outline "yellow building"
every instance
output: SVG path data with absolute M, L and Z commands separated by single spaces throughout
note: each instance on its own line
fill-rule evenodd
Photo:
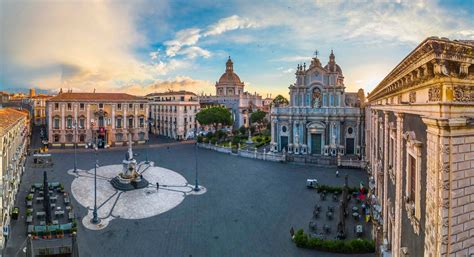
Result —
M 148 104 L 145 98 L 135 96 L 123 93 L 76 93 L 68 92 L 66 93 L 61 93 L 47 101 L 47 116 L 49 144 L 54 147 L 63 146 L 74 146 L 74 142 L 81 146 L 92 143 L 96 143 L 99 148 L 126 144 L 130 132 L 133 142 L 144 143 L 148 138 Z
M 29 142 L 29 134 L 30 136 L 28 114 L 26 111 L 22 111 L 10 108 L 0 108 L 0 165 L 1 169 L 0 180 L 0 192 L 1 218 L 0 225 L 4 236 L 0 237 L 0 253 L 3 249 L 5 241 L 9 234 L 10 217 L 19 187 L 21 176 L 24 171 L 24 165 L 26 153 Z

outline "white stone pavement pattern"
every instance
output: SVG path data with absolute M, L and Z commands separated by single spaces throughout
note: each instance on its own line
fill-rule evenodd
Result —
M 129 219 L 141 219 L 155 216 L 170 210 L 179 205 L 187 195 L 198 195 L 206 193 L 206 188 L 201 186 L 199 191 L 193 191 L 194 185 L 188 184 L 185 178 L 176 172 L 165 168 L 153 166 L 153 161 L 149 164 L 139 163 L 139 171 L 150 184 L 146 188 L 129 191 L 121 191 L 116 189 L 111 185 L 110 180 L 119 174 L 122 170 L 122 164 L 104 166 L 97 168 L 97 200 L 98 216 L 100 220 L 100 224 L 92 224 L 91 222 L 94 203 L 94 169 L 87 171 L 80 170 L 76 173 L 69 171 L 68 173 L 76 177 L 73 181 L 71 187 L 72 194 L 81 205 L 88 209 L 88 214 L 81 220 L 87 229 L 97 230 L 105 228 L 111 220 L 118 218 Z M 157 181 L 160 186 L 158 191 L 156 185 Z

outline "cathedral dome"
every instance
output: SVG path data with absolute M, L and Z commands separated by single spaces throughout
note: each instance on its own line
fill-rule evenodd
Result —
M 231 84 L 238 83 L 238 84 L 242 83 L 239 77 L 233 70 L 233 63 L 229 56 L 228 62 L 227 60 L 226 65 L 226 72 L 223 74 L 222 75 L 219 80 L 219 83 L 227 83 Z
M 238 75 L 233 72 L 226 72 L 220 77 L 219 82 L 220 83 L 241 83 L 241 81 Z
M 335 60 L 335 56 L 333 52 L 333 50 L 331 50 L 331 53 L 329 57 L 329 61 L 327 65 L 324 68 L 331 72 L 337 72 L 341 74 L 342 76 L 342 70 L 338 64 L 336 64 Z

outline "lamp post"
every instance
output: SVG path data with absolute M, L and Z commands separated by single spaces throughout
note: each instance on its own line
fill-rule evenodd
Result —
M 97 210 L 97 174 L 98 160 L 97 155 L 98 149 L 96 145 L 94 143 L 95 157 L 94 176 L 94 202 L 93 217 L 91 221 L 91 223 L 96 224 L 98 224 L 100 221 L 98 217 Z
M 198 148 L 197 142 L 196 140 L 195 147 L 195 184 L 194 191 L 196 192 L 200 191 L 200 189 L 198 185 L 198 156 L 197 158 Z
M 73 125 L 74 131 L 74 168 L 73 172 L 76 173 L 77 173 L 77 155 L 76 157 L 77 151 L 77 120 L 75 120 Z
M 145 143 L 146 157 L 145 164 L 149 164 L 151 162 L 149 162 L 148 147 L 148 141 L 150 140 L 146 140 Z

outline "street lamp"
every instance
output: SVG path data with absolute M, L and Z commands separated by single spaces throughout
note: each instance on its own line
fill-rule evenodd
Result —
M 93 217 L 91 221 L 91 223 L 96 224 L 98 224 L 100 221 L 98 217 L 97 210 L 97 168 L 99 164 L 98 163 L 97 152 L 98 154 L 98 149 L 96 144 L 93 144 L 93 145 L 95 152 L 95 157 L 94 176 L 94 202 Z
M 145 143 L 146 157 L 145 164 L 149 164 L 150 163 L 149 159 L 148 150 L 148 141 L 150 140 L 146 140 Z
M 76 158 L 77 150 L 77 120 L 75 120 L 73 125 L 74 131 L 74 168 L 73 172 L 76 173 L 77 173 L 77 156 Z
M 197 158 L 198 148 L 197 142 L 196 140 L 195 147 L 195 184 L 194 191 L 196 192 L 200 191 L 200 189 L 198 185 L 198 156 Z

